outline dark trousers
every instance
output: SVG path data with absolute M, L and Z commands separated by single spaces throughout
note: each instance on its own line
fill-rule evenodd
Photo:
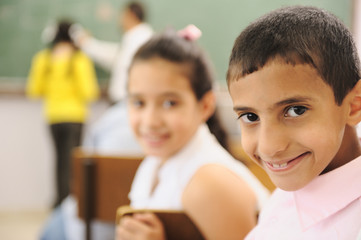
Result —
M 58 206 L 61 202 L 70 192 L 71 166 L 71 155 L 73 148 L 79 146 L 81 140 L 83 125 L 82 123 L 59 123 L 57 124 L 51 124 L 50 128 L 53 140 L 55 146 L 56 160 L 56 197 L 55 201 L 54 208 Z

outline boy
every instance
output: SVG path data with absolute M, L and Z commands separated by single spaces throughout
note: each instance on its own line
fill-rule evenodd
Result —
M 242 134 L 242 147 L 253 160 L 264 168 L 272 180 L 279 187 L 273 194 L 269 203 L 261 213 L 257 227 L 245 239 L 356 239 L 361 226 L 361 150 L 355 127 L 361 119 L 361 93 L 360 68 L 356 49 L 350 33 L 344 25 L 334 16 L 322 10 L 311 7 L 288 7 L 274 11 L 259 19 L 246 28 L 236 40 L 231 54 L 227 78 L 228 85 L 235 111 L 239 117 Z

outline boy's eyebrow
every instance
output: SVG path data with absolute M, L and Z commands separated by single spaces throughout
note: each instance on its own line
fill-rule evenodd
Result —
M 298 103 L 305 102 L 313 101 L 313 99 L 308 97 L 298 96 L 300 97 L 293 97 L 282 100 L 274 104 L 270 109 L 271 110 L 278 107 L 282 106 L 287 105 Z M 242 106 L 236 106 L 232 108 L 234 109 L 232 110 L 236 111 L 245 112 L 250 111 L 254 111 L 254 109 L 250 107 Z
M 253 108 L 247 107 L 240 107 L 242 106 L 238 107 L 236 106 L 232 108 L 234 109 L 233 110 L 236 112 L 250 112 L 254 111 Z
M 313 99 L 308 97 L 298 96 L 299 97 L 294 97 L 282 100 L 283 101 L 280 101 L 275 104 L 274 103 L 274 107 L 278 107 L 282 106 L 296 103 L 312 101 Z
M 302 96 L 298 97 L 294 97 L 285 99 L 276 103 L 275 106 L 276 107 L 277 107 L 290 104 L 303 102 L 307 102 L 312 101 L 312 98 L 307 97 L 303 97 Z

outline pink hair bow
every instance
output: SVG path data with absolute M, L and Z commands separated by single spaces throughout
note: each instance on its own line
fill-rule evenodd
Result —
M 177 34 L 181 37 L 187 40 L 194 41 L 198 39 L 202 34 L 201 30 L 194 25 L 192 24 L 190 24 L 183 29 L 178 31 Z

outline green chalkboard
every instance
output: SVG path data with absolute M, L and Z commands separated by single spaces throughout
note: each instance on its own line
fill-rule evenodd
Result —
M 97 38 L 112 41 L 117 41 L 122 37 L 117 26 L 119 9 L 127 2 L 123 0 L 0 0 L 0 85 L 5 84 L 21 84 L 25 83 L 29 69 L 32 56 L 39 50 L 44 47 L 40 40 L 41 30 L 52 20 L 61 17 L 69 17 L 79 22 Z M 148 20 L 157 32 L 169 26 L 179 29 L 190 23 L 195 24 L 203 31 L 203 35 L 199 41 L 200 45 L 207 51 L 214 65 L 217 78 L 220 82 L 224 82 L 228 59 L 234 40 L 241 30 L 253 20 L 269 11 L 282 6 L 291 5 L 311 5 L 327 9 L 339 17 L 351 28 L 352 18 L 352 0 L 239 0 L 142 0 L 148 10 Z M 102 82 L 106 80 L 108 75 L 98 69 L 97 72 Z

